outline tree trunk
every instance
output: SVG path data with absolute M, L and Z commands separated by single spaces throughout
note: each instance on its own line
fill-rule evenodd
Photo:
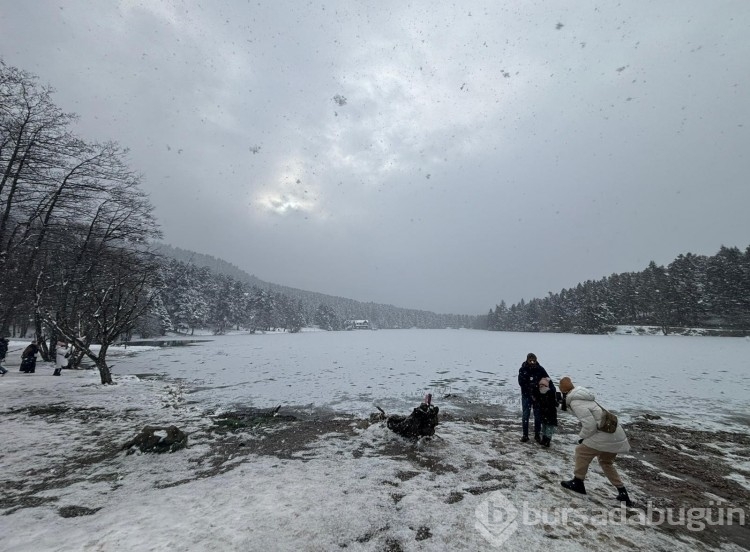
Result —
M 47 363 L 50 359 L 50 355 L 49 351 L 43 331 L 42 320 L 37 309 L 34 317 L 35 329 L 36 337 L 42 359 Z
M 75 348 L 73 343 L 71 346 L 70 359 L 68 364 L 68 368 L 73 369 L 79 369 L 81 363 L 85 354 L 85 352 Z
M 111 373 L 105 359 L 99 359 L 96 363 L 97 367 L 99 371 L 101 382 L 104 385 L 113 384 Z
M 101 348 L 97 357 L 96 364 L 99 371 L 101 382 L 104 385 L 113 384 L 111 372 L 109 367 L 106 362 L 107 345 L 103 344 Z

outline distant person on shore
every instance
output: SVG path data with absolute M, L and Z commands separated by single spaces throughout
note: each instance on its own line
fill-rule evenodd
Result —
M 68 364 L 69 350 L 67 342 L 63 341 L 58 341 L 56 345 L 56 367 L 53 373 L 54 376 L 60 376 L 63 368 L 66 368 Z
M 541 444 L 541 425 L 540 404 L 539 381 L 543 378 L 549 378 L 549 376 L 544 368 L 538 362 L 535 353 L 529 353 L 525 362 L 523 362 L 519 370 L 518 378 L 518 382 L 521 389 L 522 409 L 522 428 L 523 434 L 520 442 L 527 442 L 529 439 L 529 421 L 532 408 L 534 415 L 534 437 L 537 442 Z
M 541 424 L 541 444 L 546 447 L 550 446 L 552 436 L 555 434 L 558 423 L 557 418 L 557 405 L 556 390 L 549 377 L 544 377 L 539 382 L 539 393 Z
M 578 493 L 586 494 L 584 482 L 589 466 L 593 459 L 597 458 L 603 472 L 610 482 L 618 491 L 617 500 L 625 502 L 626 506 L 633 506 L 628 493 L 614 465 L 617 454 L 628 452 L 630 447 L 627 437 L 619 422 L 614 433 L 608 433 L 600 430 L 598 426 L 601 421 L 603 414 L 602 408 L 598 405 L 592 392 L 584 387 L 575 387 L 569 377 L 565 377 L 560 380 L 559 386 L 561 391 L 567 395 L 566 400 L 569 408 L 582 424 L 579 434 L 579 443 L 575 450 L 575 458 L 574 479 L 567 481 L 560 482 L 563 487 Z
M 22 353 L 22 360 L 21 364 L 20 371 L 26 373 L 35 373 L 36 356 L 39 352 L 39 348 L 37 342 L 37 340 L 33 340 L 24 350 Z
M 9 342 L 7 338 L 3 336 L 4 337 L 0 337 L 0 376 L 4 376 L 7 372 L 3 365 L 7 354 Z

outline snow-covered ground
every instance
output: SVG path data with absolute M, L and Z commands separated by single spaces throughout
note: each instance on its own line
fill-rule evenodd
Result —
M 659 416 L 653 423 L 705 432 L 725 431 L 747 436 L 750 413 L 746 372 L 750 341 L 745 339 L 667 336 L 585 336 L 446 330 L 397 330 L 195 337 L 207 341 L 174 347 L 130 346 L 110 352 L 116 386 L 101 386 L 95 371 L 65 371 L 62 377 L 51 377 L 53 366 L 38 363 L 36 375 L 18 373 L 21 342 L 12 342 L 6 365 L 12 372 L 0 379 L 0 550 L 462 550 L 713 549 L 688 530 L 672 532 L 640 523 L 631 511 L 631 523 L 596 523 L 602 512 L 614 512 L 613 492 L 595 462 L 587 478 L 588 498 L 572 495 L 559 486 L 560 479 L 570 479 L 578 424 L 569 414 L 560 413 L 561 426 L 550 450 L 519 442 L 517 371 L 527 352 L 534 351 L 555 382 L 565 375 L 591 390 L 626 423 Z M 444 414 L 436 438 L 414 444 L 393 434 L 382 424 L 363 421 L 378 405 L 390 413 L 407 414 L 427 391 Z M 190 434 L 190 448 L 166 455 L 126 454 L 116 449 L 146 425 L 177 425 Z M 280 404 L 282 414 L 292 414 L 312 425 L 261 424 L 233 432 L 216 432 L 216 415 L 249 407 L 268 409 Z M 750 479 L 745 447 L 721 442 L 716 445 L 735 470 L 722 480 L 740 487 Z M 680 484 L 680 466 L 658 466 L 625 454 L 623 464 L 662 472 L 667 483 Z M 621 469 L 634 498 L 643 504 L 651 498 L 631 471 Z M 705 502 L 720 500 L 729 491 L 718 489 Z M 568 507 L 568 522 L 555 517 Z

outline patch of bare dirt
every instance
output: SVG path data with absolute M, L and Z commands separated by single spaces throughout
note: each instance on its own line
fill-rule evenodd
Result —
M 711 432 L 676 427 L 645 418 L 625 426 L 632 448 L 630 455 L 619 455 L 617 464 L 632 483 L 631 494 L 639 511 L 646 512 L 649 502 L 653 509 L 679 509 L 719 507 L 750 512 L 750 491 L 729 476 L 740 473 L 749 478 L 746 461 L 750 456 L 750 434 L 723 431 Z M 200 442 L 207 447 L 207 452 L 192 459 L 197 467 L 189 478 L 160 485 L 173 486 L 233 470 L 242 458 L 259 455 L 304 462 L 315 456 L 314 445 L 320 439 L 339 439 L 348 443 L 373 421 L 350 417 L 314 416 L 299 417 L 272 411 L 244 409 L 206 420 L 206 429 L 200 434 Z M 97 452 L 78 451 L 60 460 L 53 470 L 27 472 L 23 481 L 0 483 L 4 514 L 58 500 L 53 496 L 38 496 L 44 491 L 65 487 L 92 475 L 93 467 L 99 467 L 99 477 L 115 482 L 116 470 L 101 471 L 101 464 L 111 462 L 119 453 L 120 440 L 93 435 L 98 444 Z M 460 472 L 463 460 L 444 458 L 432 447 L 422 445 L 441 438 L 439 425 L 435 436 L 419 443 L 399 439 L 378 443 L 361 443 L 350 452 L 353 458 L 382 455 L 404 462 L 395 480 L 383 482 L 398 488 L 400 483 L 427 472 L 435 475 Z M 489 418 L 468 408 L 459 415 L 441 414 L 441 422 L 465 423 L 499 452 L 516 447 L 520 421 L 511 416 Z M 687 537 L 699 540 L 710 550 L 728 542 L 750 550 L 750 528 L 735 517 L 732 524 L 708 525 L 701 531 L 689 531 L 685 523 L 674 525 L 664 523 L 653 526 L 679 539 Z M 474 486 L 449 493 L 445 499 L 448 504 L 461 501 L 466 493 L 479 495 L 513 486 L 515 465 L 501 457 L 489 461 Z M 93 415 L 100 419 L 109 413 L 50 404 L 46 407 L 14 412 L 43 417 L 49 423 L 72 418 L 84 420 Z M 89 515 L 87 511 L 71 506 L 59 515 Z M 429 528 L 414 528 L 420 538 L 430 539 Z M 544 478 L 543 486 L 559 484 L 556 478 Z M 394 505 L 404 496 L 395 492 L 390 495 Z M 390 550 L 401 547 L 398 541 L 389 541 Z M 363 543 L 377 535 L 362 535 Z M 570 433 L 571 428 L 563 428 L 560 433 Z
M 712 519 L 718 521 L 719 509 L 738 508 L 747 513 L 750 507 L 750 491 L 727 476 L 739 472 L 736 462 L 750 458 L 750 435 L 723 431 L 711 432 L 681 428 L 642 420 L 625 426 L 632 448 L 630 457 L 618 457 L 617 464 L 623 468 L 640 490 L 636 499 L 636 506 L 645 510 L 649 501 L 655 510 L 671 508 L 674 514 L 673 519 L 678 519 L 680 510 L 685 511 L 691 508 L 713 508 Z M 719 547 L 722 543 L 729 542 L 750 550 L 750 529 L 747 518 L 744 525 L 738 524 L 741 520 L 735 515 L 732 524 L 708 525 L 701 531 L 689 531 L 690 536 L 712 547 Z M 662 523 L 658 529 L 673 533 L 687 533 L 685 526 Z M 718 502 L 716 495 L 724 500 Z M 651 518 L 658 522 L 657 516 Z

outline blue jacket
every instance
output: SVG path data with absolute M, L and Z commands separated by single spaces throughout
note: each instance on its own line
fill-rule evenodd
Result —
M 525 360 L 519 369 L 518 382 L 521 389 L 522 396 L 538 398 L 539 396 L 538 385 L 540 380 L 545 377 L 549 377 L 546 371 L 540 364 L 529 365 Z

